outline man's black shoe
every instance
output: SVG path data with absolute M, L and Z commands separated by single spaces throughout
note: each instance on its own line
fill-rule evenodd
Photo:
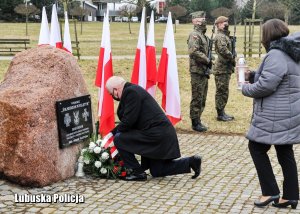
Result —
M 201 157 L 197 155 L 193 155 L 195 156 L 190 157 L 189 162 L 189 164 L 192 169 L 195 173 L 191 178 L 193 179 L 197 178 L 200 174 L 201 170 Z
M 147 179 L 147 174 L 144 172 L 138 174 L 137 173 L 133 173 L 128 175 L 124 178 L 124 180 L 129 181 L 146 181 Z

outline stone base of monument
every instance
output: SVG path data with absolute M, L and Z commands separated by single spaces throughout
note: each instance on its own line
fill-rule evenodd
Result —
M 70 54 L 63 50 L 47 46 L 43 46 L 25 51 L 18 54 L 14 57 L 0 86 L 0 174 L 9 180 L 22 185 L 42 187 L 75 175 L 75 168 L 79 152 L 82 147 L 82 143 L 74 145 L 61 149 L 59 147 L 58 131 L 55 107 L 56 101 L 87 95 L 88 91 L 80 69 L 76 59 Z

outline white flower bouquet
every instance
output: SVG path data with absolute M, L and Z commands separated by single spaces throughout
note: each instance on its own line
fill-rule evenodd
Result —
M 124 166 L 124 162 L 121 160 L 119 155 L 117 155 L 113 158 L 112 159 L 111 149 L 110 147 L 106 148 L 105 148 L 100 144 L 102 144 L 102 140 L 98 140 L 95 142 L 90 142 L 88 147 L 82 149 L 80 159 L 82 159 L 84 163 L 84 165 L 83 170 L 88 174 L 90 174 L 97 177 L 108 178 L 113 178 L 113 179 L 126 176 L 126 172 Z

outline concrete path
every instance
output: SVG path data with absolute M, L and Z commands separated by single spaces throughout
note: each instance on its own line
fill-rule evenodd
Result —
M 174 213 L 251 213 L 300 213 L 300 206 L 297 210 L 285 209 L 280 209 L 269 206 L 265 208 L 257 208 L 253 206 L 253 202 L 261 193 L 255 169 L 249 154 L 247 146 L 247 140 L 241 136 L 184 134 L 179 134 L 179 138 L 182 156 L 188 156 L 196 154 L 200 154 L 203 158 L 203 165 L 200 177 L 194 180 L 190 178 L 192 174 L 188 174 L 158 178 L 153 178 L 149 176 L 147 182 L 127 182 L 120 180 L 113 180 L 97 179 L 88 177 L 80 178 L 75 177 L 43 188 L 26 188 L 15 185 L 0 179 L 0 213 L 30 213 L 34 212 L 45 213 L 149 213 L 153 214 Z M 15 203 L 15 194 L 43 194 L 52 196 L 56 194 L 63 198 L 65 194 L 71 194 L 85 197 L 85 203 Z M 272 147 L 270 153 L 276 176 L 278 183 L 282 190 L 282 173 L 276 158 L 274 149 Z M 299 168 L 300 164 L 300 146 L 295 145 L 295 155 Z

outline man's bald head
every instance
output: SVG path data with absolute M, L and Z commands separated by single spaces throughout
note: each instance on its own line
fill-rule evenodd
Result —
M 123 89 L 124 86 L 126 82 L 122 77 L 117 76 L 113 76 L 109 78 L 106 83 L 106 88 L 111 95 L 113 92 L 114 87 L 116 89 Z

